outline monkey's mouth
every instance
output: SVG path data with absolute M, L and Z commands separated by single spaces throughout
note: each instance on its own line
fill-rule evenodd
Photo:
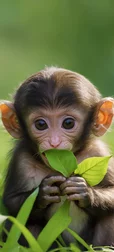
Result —
M 41 157 L 44 163 L 48 166 L 50 166 L 47 158 L 45 152 L 42 152 L 41 155 Z
M 41 155 L 42 157 L 47 159 L 46 156 L 45 152 L 42 152 Z

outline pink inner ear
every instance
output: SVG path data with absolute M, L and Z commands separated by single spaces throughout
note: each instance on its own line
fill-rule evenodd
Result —
M 18 128 L 18 129 L 20 128 L 18 122 L 16 115 L 12 108 L 11 108 L 6 104 L 1 104 L 0 107 L 2 115 L 2 120 L 5 126 L 6 124 L 6 126 L 9 125 L 12 127 L 13 125 L 13 128 Z
M 98 114 L 96 121 L 96 124 L 101 124 L 107 126 L 108 126 L 107 128 L 110 126 L 113 116 L 113 105 L 114 103 L 111 101 L 106 101 L 100 106 Z
M 106 133 L 107 130 L 110 126 L 112 122 L 113 116 L 113 108 L 114 102 L 113 100 L 109 100 L 105 101 L 107 100 L 103 101 L 105 102 L 101 101 L 102 103 L 99 107 L 97 111 L 99 113 L 95 116 L 97 117 L 95 121 L 95 124 L 93 128 L 93 133 L 97 136 L 101 136 Z
M 5 104 L 1 104 L 0 107 L 1 112 L 2 116 L 2 117 L 6 118 L 9 112 L 10 108 Z
M 99 111 L 96 121 L 96 124 L 104 124 L 105 120 L 106 122 L 105 116 L 103 112 Z
M 114 102 L 114 101 L 106 101 L 101 105 L 100 109 L 102 110 L 107 109 L 105 110 L 112 109 L 113 108 Z
M 3 124 L 10 135 L 15 138 L 20 138 L 22 136 L 21 129 L 18 122 L 15 112 L 12 107 L 11 109 L 9 104 L 9 106 L 6 104 L 1 104 L 0 107 L 1 112 L 1 116 Z

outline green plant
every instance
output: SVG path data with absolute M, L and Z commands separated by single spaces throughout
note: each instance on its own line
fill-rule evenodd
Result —
M 1 210 L 0 221 L 1 225 L 7 218 L 14 223 L 13 224 L 8 236 L 6 243 L 0 242 L 1 247 L 2 246 L 1 250 L 4 252 L 27 252 L 25 251 L 32 252 L 46 252 L 50 247 L 53 242 L 56 241 L 58 245 L 58 249 L 51 250 L 50 252 L 59 251 L 63 252 L 64 251 L 68 251 L 81 252 L 77 244 L 77 241 L 84 246 L 86 251 L 94 251 L 93 247 L 88 245 L 79 235 L 70 229 L 68 227 L 71 221 L 71 217 L 69 215 L 69 211 L 70 203 L 66 200 L 60 208 L 56 212 L 48 222 L 47 224 L 41 232 L 36 240 L 25 226 L 33 205 L 35 201 L 38 194 L 38 189 L 36 189 L 27 199 L 24 203 L 19 212 L 16 218 L 2 214 L 6 214 L 6 210 L 3 206 L 1 198 L 0 201 Z M 108 164 L 109 157 L 98 157 L 88 158 L 78 165 L 75 157 L 72 152 L 64 150 L 50 150 L 45 152 L 46 158 L 47 156 L 48 161 L 52 168 L 62 173 L 64 176 L 69 177 L 72 173 L 77 174 L 84 177 L 90 185 L 94 185 L 98 183 L 102 180 L 106 173 Z M 73 235 L 76 240 L 76 244 L 71 244 L 67 248 L 65 244 L 60 235 L 65 229 Z M 21 231 L 27 240 L 29 244 L 30 248 L 23 247 L 18 244 L 18 240 L 21 234 Z M 112 251 L 109 247 L 105 247 L 102 251 Z M 60 225 L 57 224 L 60 223 Z
M 108 162 L 111 157 L 112 156 L 100 157 L 94 157 L 88 158 L 83 161 L 79 164 L 77 166 L 77 163 L 76 158 L 72 152 L 67 150 L 62 150 L 52 149 L 47 151 L 46 150 L 45 154 L 51 167 L 56 170 L 62 173 L 64 176 L 68 177 L 73 173 L 77 175 L 77 174 L 83 177 L 90 186 L 92 186 L 96 185 L 101 182 L 105 175 L 107 171 L 108 166 Z

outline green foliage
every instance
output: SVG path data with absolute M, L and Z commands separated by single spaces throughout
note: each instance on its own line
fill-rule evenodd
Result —
M 2 218 L 4 222 L 7 218 L 16 225 L 25 237 L 29 244 L 32 251 L 35 252 L 40 251 L 38 252 L 43 252 L 43 251 L 39 245 L 36 240 L 32 235 L 30 231 L 15 218 L 11 216 L 0 216 L 0 220 L 2 223 Z M 14 247 L 16 248 L 18 246 L 17 244 L 17 240 L 16 242 L 17 238 L 16 235 L 14 234 L 15 236 L 12 237 L 11 235 L 11 237 L 13 240 L 12 239 L 10 244 L 10 239 L 7 240 L 9 241 L 5 243 L 3 247 L 3 251 L 7 251 L 7 250 L 12 252 Z M 13 238 L 15 237 L 16 239 Z M 17 235 L 17 232 L 16 233 Z M 10 233 L 9 234 L 10 236 Z
M 6 250 L 13 252 L 13 248 L 15 252 L 15 250 L 18 245 L 18 243 L 17 242 L 22 232 L 23 236 L 24 235 L 28 242 L 33 252 L 38 252 L 36 251 L 43 252 L 39 245 L 35 239 L 29 231 L 24 225 L 25 225 L 32 208 L 33 205 L 38 193 L 38 188 L 32 195 L 28 197 L 26 201 L 24 203 L 19 212 L 17 216 L 17 218 L 15 218 L 11 216 L 6 216 L 0 215 L 0 223 L 4 222 L 7 218 L 14 223 L 14 224 L 11 229 L 8 236 L 6 243 L 4 243 L 3 250 L 4 251 L 8 251 Z M 15 236 L 15 240 L 14 238 Z
M 52 168 L 58 171 L 64 175 L 64 176 L 68 177 L 73 173 L 77 166 L 77 162 L 75 157 L 71 151 L 65 150 L 49 149 L 51 150 L 45 151 L 46 158 L 47 156 L 48 161 Z
M 47 65 L 57 65 L 74 70 L 83 74 L 93 81 L 106 96 L 110 95 L 112 96 L 114 92 L 114 73 L 113 69 L 114 61 L 113 46 L 114 28 L 114 1 L 100 0 L 102 1 L 93 1 L 89 0 L 85 1 L 72 1 L 67 0 L 34 1 L 23 0 L 19 1 L 9 1 L 7 0 L 0 3 L 0 56 L 0 95 L 1 99 L 9 98 L 9 93 L 12 93 L 14 89 L 18 84 L 21 81 L 34 72 L 35 72 Z M 1 147 L 0 152 L 0 186 L 3 187 L 3 179 L 7 163 L 6 154 L 11 144 L 9 141 L 9 136 L 0 129 L 0 143 Z M 27 249 L 17 245 L 10 252 L 32 252 L 32 249 Z M 106 138 L 110 145 L 114 148 L 114 134 L 113 130 Z M 78 251 L 74 244 L 71 247 L 71 251 Z M 15 244 L 15 237 L 19 236 L 16 230 L 13 239 Z M 23 215 L 29 211 L 29 207 L 24 210 Z M 107 247 L 102 250 L 105 251 L 113 251 Z M 2 206 L 2 215 L 4 211 Z M 0 193 L 1 195 L 3 190 L 1 190 Z
M 109 156 L 105 157 L 96 157 L 88 158 L 83 161 L 79 164 L 77 169 L 74 172 L 74 174 L 82 176 L 90 186 L 94 186 L 100 183 L 103 179 L 107 172 L 108 164 L 108 162 L 111 157 L 112 156 Z
M 94 251 L 91 246 L 88 245 L 79 235 L 69 228 L 67 228 L 67 230 L 78 242 L 79 240 L 79 243 L 83 245 L 88 251 L 93 252 Z
M 32 207 L 36 199 L 38 193 L 38 189 L 36 189 L 33 194 L 30 195 L 32 196 L 29 196 L 21 208 L 21 209 L 18 214 L 16 220 L 13 218 L 12 220 L 12 217 L 10 217 L 8 218 L 16 224 L 17 225 L 13 225 L 8 236 L 7 242 L 4 245 L 4 249 L 8 249 L 13 247 L 14 245 L 14 241 L 13 239 L 15 235 L 15 242 L 17 243 L 18 240 L 20 236 L 21 232 L 24 233 L 25 237 L 29 237 L 30 235 L 31 234 L 28 234 L 28 230 L 26 235 L 26 232 L 25 227 L 21 226 L 24 225 L 25 225 L 32 209 Z M 20 227 L 20 223 L 22 224 Z M 29 239 L 27 239 L 28 241 L 29 243 Z M 14 222 L 17 221 L 16 223 Z M 1 217 L 2 219 L 2 216 Z
M 65 176 L 68 177 L 74 172 L 74 174 L 82 176 L 87 182 L 89 185 L 94 186 L 101 182 L 105 175 L 107 171 L 108 166 L 108 162 L 111 157 L 112 156 L 106 157 L 94 157 L 88 158 L 83 161 L 78 165 L 77 164 L 76 158 L 72 152 L 67 150 L 62 150 L 52 149 L 45 152 L 45 153 L 49 163 L 53 169 L 57 170 Z
M 52 217 L 42 231 L 39 236 L 37 240 L 36 240 L 25 226 L 24 227 L 25 223 L 26 222 L 31 210 L 35 200 L 37 196 L 38 190 L 35 190 L 27 199 L 24 203 L 19 212 L 17 218 L 11 217 L 13 216 L 8 216 L 0 215 L 0 223 L 2 224 L 7 218 L 13 223 L 14 223 L 8 235 L 8 238 L 5 244 L 1 240 L 0 243 L 1 247 L 2 245 L 1 252 L 46 252 L 49 248 L 50 246 L 60 234 L 62 232 L 66 229 L 75 239 L 85 247 L 85 252 L 88 251 L 92 252 L 95 251 L 93 247 L 88 245 L 80 236 L 70 229 L 68 227 L 71 221 L 71 219 L 69 216 L 69 202 L 65 201 L 63 204 Z M 68 251 L 77 252 L 81 252 L 81 251 L 77 245 L 76 246 L 77 242 L 69 245 L 71 246 L 69 247 L 64 247 L 62 239 L 59 239 L 59 241 L 57 241 L 58 247 L 58 249 L 54 249 L 49 251 L 51 252 L 58 251 L 63 252 Z M 29 244 L 30 248 L 26 248 L 22 246 L 19 245 L 17 241 L 21 233 L 21 231 L 27 240 Z M 103 251 L 112 251 L 109 247 L 105 247 L 104 246 Z M 101 248 L 100 246 L 99 249 Z
M 69 211 L 70 203 L 66 200 L 63 204 L 58 210 L 52 217 L 43 230 L 40 234 L 38 238 L 38 242 L 42 248 L 43 250 L 43 252 L 46 252 L 49 248 L 53 242 L 54 241 L 55 241 L 60 234 L 67 228 L 71 221 L 71 217 L 69 215 Z

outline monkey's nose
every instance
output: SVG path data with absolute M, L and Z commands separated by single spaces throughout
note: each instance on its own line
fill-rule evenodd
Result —
M 56 137 L 52 139 L 51 138 L 49 142 L 51 147 L 53 148 L 57 148 L 59 145 L 60 147 L 61 141 L 59 138 L 60 137 Z
M 51 144 L 50 143 L 51 147 L 56 148 L 61 144 Z

